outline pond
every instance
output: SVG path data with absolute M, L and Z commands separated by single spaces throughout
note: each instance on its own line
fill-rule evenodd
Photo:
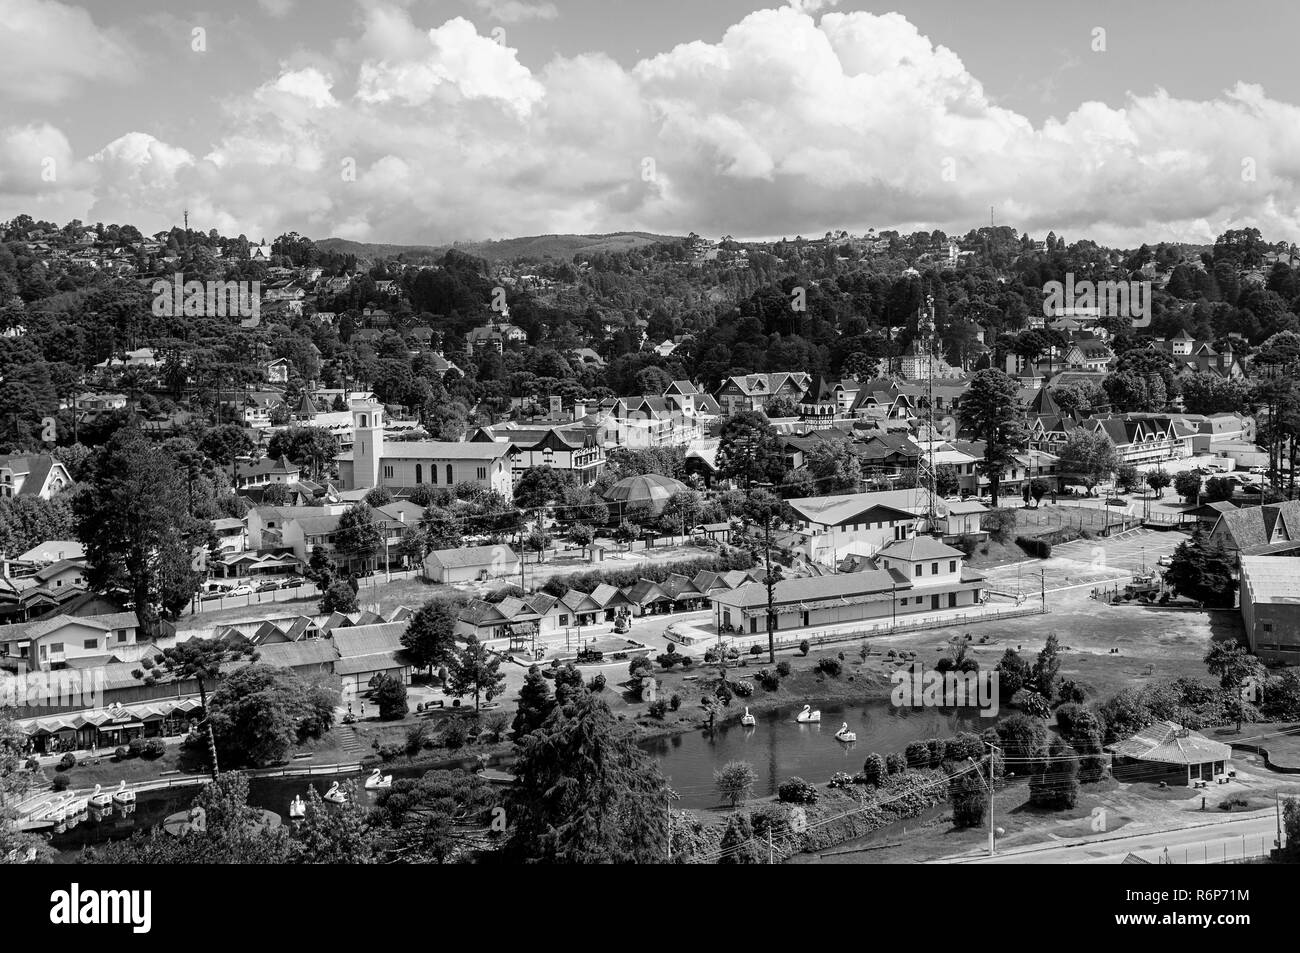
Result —
M 51 844 L 58 853 L 55 862 L 74 863 L 84 847 L 102 844 L 160 825 L 170 815 L 187 809 L 201 790 L 201 785 L 187 785 L 171 788 L 139 792 L 133 813 L 126 815 L 116 808 L 102 819 L 86 818 L 65 833 L 51 835 Z M 367 773 L 309 777 L 253 777 L 249 779 L 249 805 L 277 813 L 287 824 L 289 804 L 296 796 L 305 795 L 308 787 L 314 787 L 322 796 L 334 781 L 354 780 L 356 794 L 366 806 L 373 805 L 379 792 L 365 791 L 362 782 Z M 384 767 L 383 774 L 392 774 L 394 778 L 419 777 L 430 770 L 457 768 L 472 770 L 480 763 L 471 757 L 415 766 Z
M 713 772 L 731 760 L 751 763 L 757 776 L 755 796 L 773 796 L 779 784 L 795 774 L 811 782 L 825 782 L 837 771 L 857 773 L 870 753 L 901 753 L 911 741 L 951 737 L 964 730 L 979 733 L 996 724 L 998 719 L 982 717 L 977 708 L 899 708 L 884 699 L 821 706 L 821 724 L 799 724 L 794 718 L 802 706 L 793 706 L 756 715 L 756 726 L 744 727 L 736 720 L 711 732 L 702 730 L 650 740 L 642 746 L 657 758 L 673 789 L 682 797 L 677 806 L 687 809 L 720 808 Z M 858 737 L 856 743 L 841 743 L 833 735 L 845 721 Z
M 711 732 L 699 730 L 644 741 L 641 747 L 654 756 L 680 799 L 675 806 L 684 809 L 720 808 L 713 772 L 733 759 L 751 763 L 756 773 L 755 796 L 772 796 L 780 783 L 795 775 L 815 783 L 826 782 L 837 770 L 856 774 L 869 754 L 900 752 L 912 741 L 951 737 L 964 730 L 979 733 L 996 723 L 998 719 L 981 717 L 977 708 L 899 708 L 884 699 L 823 705 L 821 724 L 798 724 L 794 718 L 801 705 L 755 714 L 757 725 L 745 728 L 736 720 Z M 83 847 L 103 843 L 162 823 L 168 815 L 187 809 L 200 789 L 196 785 L 139 793 L 134 814 L 124 817 L 117 811 L 102 820 L 87 819 L 65 833 L 51 837 L 61 862 L 74 862 Z M 311 785 L 323 794 L 335 780 L 354 779 L 363 804 L 374 804 L 376 793 L 363 790 L 360 774 L 348 776 L 250 778 L 249 803 L 287 818 L 289 803 Z M 400 777 L 418 777 L 435 768 L 476 768 L 476 759 L 455 759 L 430 765 L 385 767 L 384 773 Z M 833 734 L 846 721 L 859 739 L 850 745 L 837 741 Z M 493 766 L 508 767 L 509 756 L 492 760 Z

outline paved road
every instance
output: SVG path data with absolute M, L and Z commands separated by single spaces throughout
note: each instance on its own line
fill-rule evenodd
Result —
M 1271 848 L 1276 832 L 1277 821 L 1274 808 L 1262 811 L 1176 829 L 1128 834 L 1120 832 L 1112 836 L 1098 834 L 1097 839 L 1085 843 L 1075 842 L 1053 847 L 1024 848 L 990 857 L 949 857 L 939 863 L 1062 864 L 1097 864 L 1120 863 L 1130 852 L 1153 864 L 1160 862 L 1168 849 L 1168 861 L 1177 864 L 1219 863 L 1248 856 L 1257 856 Z

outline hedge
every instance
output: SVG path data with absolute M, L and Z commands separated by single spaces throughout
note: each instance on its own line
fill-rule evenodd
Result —
M 1030 537 L 1020 536 L 1016 538 L 1016 543 L 1028 554 L 1043 559 L 1049 558 L 1052 553 L 1052 543 L 1038 537 Z

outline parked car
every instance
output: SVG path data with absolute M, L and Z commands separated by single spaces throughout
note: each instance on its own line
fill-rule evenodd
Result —
M 280 583 L 272 580 L 260 583 L 256 588 L 258 593 L 276 590 L 280 587 Z
M 1116 498 L 1112 498 L 1105 501 L 1105 505 L 1110 506 L 1118 506 L 1123 507 L 1128 505 L 1128 502 L 1124 500 Z
M 245 596 L 252 595 L 254 591 L 252 587 L 248 585 L 239 585 L 225 592 L 224 595 L 229 596 Z

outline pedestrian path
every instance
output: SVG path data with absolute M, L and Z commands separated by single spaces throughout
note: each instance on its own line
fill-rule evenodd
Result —
M 352 725 L 339 725 L 334 729 L 338 734 L 338 739 L 343 752 L 350 755 L 361 755 L 364 751 L 364 746 Z

